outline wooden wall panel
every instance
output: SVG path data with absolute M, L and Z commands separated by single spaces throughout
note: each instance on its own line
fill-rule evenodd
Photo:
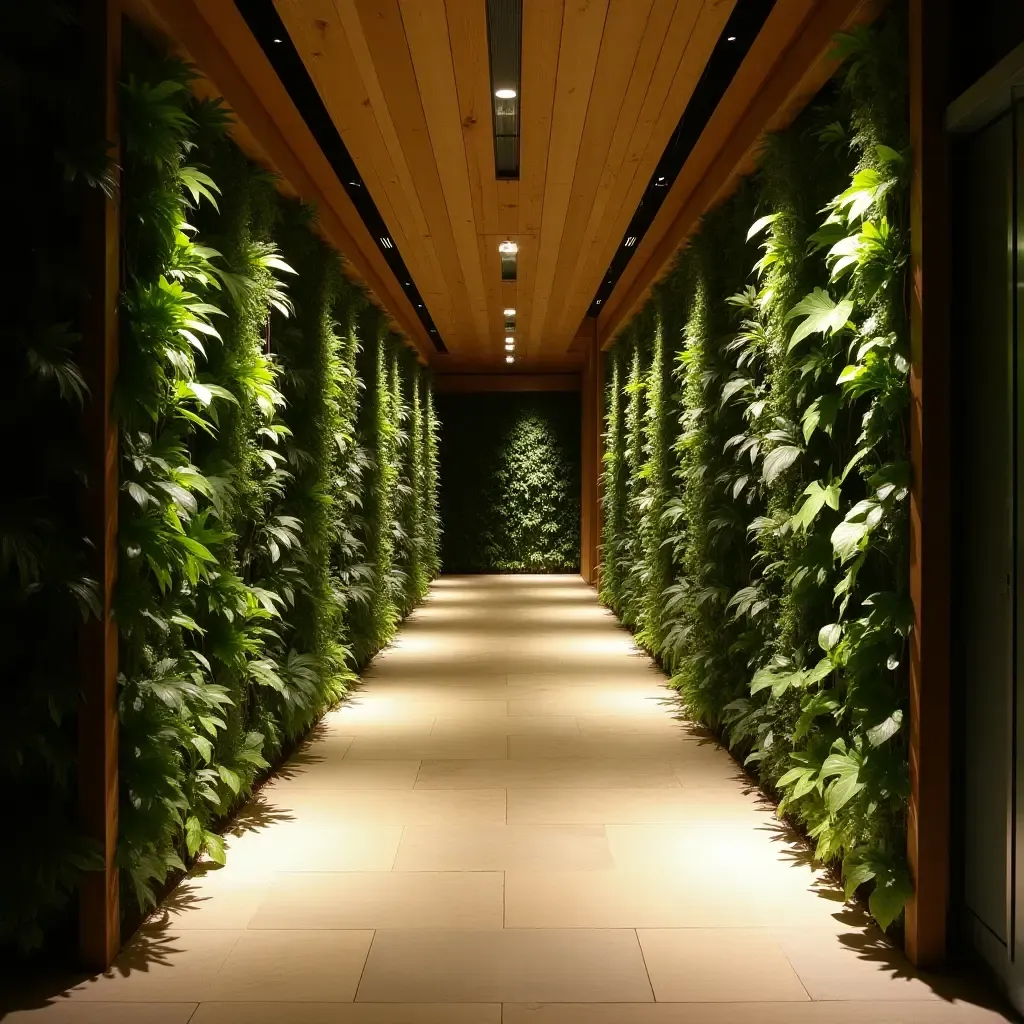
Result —
M 89 274 L 88 293 L 83 312 L 82 367 L 90 392 L 85 414 L 84 429 L 90 477 L 84 500 L 84 526 L 94 545 L 92 571 L 100 584 L 101 617 L 84 624 L 80 645 L 81 698 L 78 710 L 78 782 L 81 825 L 85 834 L 99 845 L 103 868 L 82 874 L 79 898 L 79 952 L 83 966 L 96 972 L 109 968 L 120 947 L 119 873 L 116 859 L 118 832 L 118 633 L 113 617 L 113 599 L 118 567 L 118 435 L 112 412 L 113 389 L 117 371 L 119 342 L 120 234 L 118 203 L 93 188 L 90 197 L 83 258 Z M 119 136 L 117 104 L 121 41 L 121 8 L 118 0 L 90 0 L 85 9 L 90 71 L 91 113 L 96 137 L 116 141 Z M 116 166 L 118 157 L 116 148 L 111 155 Z

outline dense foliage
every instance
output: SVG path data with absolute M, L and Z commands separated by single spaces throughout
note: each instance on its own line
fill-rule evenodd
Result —
M 905 862 L 907 651 L 911 612 L 908 591 L 908 326 L 906 304 L 908 158 L 905 41 L 900 17 L 891 16 L 878 29 L 858 31 L 839 40 L 847 60 L 842 77 L 791 128 L 767 141 L 760 169 L 729 202 L 710 214 L 650 303 L 618 339 L 607 368 L 602 597 L 662 661 L 689 712 L 717 730 L 813 837 L 820 860 L 840 863 L 848 893 L 868 887 L 871 911 L 885 928 L 899 916 L 911 889 Z
M 79 4 L 17 0 L 5 8 L 0 44 L 0 111 L 3 117 L 6 155 L 0 175 L 8 201 L 5 219 L 11 234 L 23 243 L 18 257 L 7 261 L 6 278 L 12 300 L 0 326 L 0 371 L 6 386 L 0 409 L 0 424 L 10 442 L 5 460 L 5 481 L 0 493 L 0 647 L 4 655 L 0 681 L 0 773 L 7 819 L 20 835 L 6 844 L 0 903 L 0 943 L 36 947 L 46 931 L 60 925 L 79 871 L 99 858 L 76 830 L 76 731 L 78 630 L 81 622 L 99 614 L 98 592 L 81 514 L 83 486 L 88 483 L 81 429 L 83 412 L 91 400 L 79 358 L 89 277 L 83 253 L 89 213 L 113 187 L 104 140 L 89 133 L 96 122 L 87 108 L 88 84 Z
M 497 393 L 493 394 L 451 394 L 439 396 L 440 418 L 445 426 L 441 448 L 441 515 L 445 525 L 443 560 L 448 572 L 552 572 L 578 570 L 580 543 L 580 407 L 578 393 Z
M 129 31 L 121 86 L 123 269 L 120 354 L 114 405 L 120 439 L 119 566 L 114 608 L 119 637 L 120 813 L 118 855 L 128 915 L 150 906 L 169 874 L 200 853 L 224 860 L 218 828 L 274 762 L 344 693 L 355 672 L 387 642 L 438 572 L 437 431 L 429 376 L 364 296 L 342 276 L 341 258 L 316 236 L 311 212 L 280 197 L 272 178 L 249 162 L 226 136 L 232 119 L 218 102 L 196 100 L 189 66 L 161 55 Z M 66 9 L 44 4 L 53 19 L 27 18 L 18 56 L 4 51 L 3 99 L 24 185 L 39 192 L 37 204 L 16 204 L 10 215 L 33 242 L 33 258 L 21 264 L 20 303 L 5 324 L 1 359 L 13 387 L 0 416 L 22 440 L 11 457 L 12 486 L 0 506 L 0 598 L 8 659 L 2 763 L 15 815 L 33 831 L 23 857 L 5 873 L 0 938 L 32 947 L 70 913 L 77 877 L 96 862 L 95 851 L 76 833 L 75 710 L 79 697 L 77 624 L 100 611 L 78 512 L 86 468 L 80 422 L 89 391 L 75 360 L 76 324 L 91 298 L 84 293 L 84 208 L 89 193 L 113 189 L 104 142 L 82 138 L 80 31 Z

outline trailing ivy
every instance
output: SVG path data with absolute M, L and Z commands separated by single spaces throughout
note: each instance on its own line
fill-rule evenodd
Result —
M 446 526 L 444 560 L 449 571 L 476 572 L 542 572 L 577 571 L 579 564 L 580 511 L 579 498 L 580 461 L 579 400 L 575 393 L 506 393 L 442 396 L 441 413 L 445 426 L 442 454 L 442 518 Z
M 861 29 L 839 41 L 846 69 L 791 128 L 768 141 L 760 170 L 730 201 L 709 216 L 647 309 L 627 328 L 609 356 L 604 494 L 605 529 L 601 595 L 673 673 L 673 682 L 689 712 L 717 729 L 780 801 L 779 809 L 806 825 L 821 860 L 840 863 L 848 893 L 870 886 L 870 910 L 885 928 L 898 917 L 911 890 L 905 862 L 907 643 L 911 612 L 908 596 L 907 507 L 908 324 L 905 303 L 908 179 L 905 40 L 898 10 L 874 30 Z M 675 375 L 667 392 L 663 345 L 678 353 Z M 639 459 L 638 422 L 647 417 L 644 460 Z

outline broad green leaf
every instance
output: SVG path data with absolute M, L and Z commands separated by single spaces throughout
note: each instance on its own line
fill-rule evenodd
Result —
M 187 818 L 185 824 L 185 831 L 186 847 L 190 856 L 195 857 L 203 845 L 204 831 L 198 818 L 193 815 Z
M 217 765 L 217 771 L 221 779 L 229 788 L 236 795 L 240 792 L 241 782 L 240 778 L 237 773 L 223 765 Z
M 842 626 L 838 623 L 833 623 L 820 628 L 818 635 L 818 643 L 822 650 L 829 652 L 838 644 L 842 636 Z
M 783 473 L 794 464 L 803 452 L 801 448 L 791 445 L 780 445 L 768 453 L 765 457 L 762 475 L 764 482 L 770 485 Z
M 802 340 L 812 334 L 819 333 L 828 336 L 842 330 L 847 324 L 854 308 L 854 301 L 848 296 L 837 304 L 824 289 L 818 287 L 792 308 L 786 317 L 787 321 L 800 317 L 804 318 L 791 337 L 788 347 L 789 352 Z

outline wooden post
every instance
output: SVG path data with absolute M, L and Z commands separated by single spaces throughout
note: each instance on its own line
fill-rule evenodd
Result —
M 581 574 L 588 583 L 597 584 L 600 530 L 600 511 L 599 492 L 601 469 L 601 391 L 600 376 L 601 354 L 597 340 L 596 321 L 588 321 L 584 324 L 592 328 L 594 334 L 586 339 L 585 359 L 582 374 L 582 427 L 581 450 L 582 513 L 581 520 Z
M 950 231 L 948 150 L 944 123 L 947 89 L 948 0 L 910 0 L 910 122 L 913 157 L 911 195 L 911 431 L 910 588 L 915 614 L 910 649 L 910 799 L 908 811 L 908 859 L 916 893 L 906 908 L 906 952 L 915 966 L 935 966 L 945 959 L 949 888 L 950 804 L 950 572 L 951 554 L 950 509 Z
M 83 315 L 82 361 L 90 391 L 84 423 L 90 480 L 84 499 L 85 527 L 95 546 L 92 570 L 101 587 L 102 617 L 85 625 L 81 641 L 81 698 L 78 716 L 78 761 L 80 818 L 84 833 L 101 844 L 103 870 L 84 873 L 80 893 L 79 940 L 81 960 L 89 970 L 106 970 L 119 950 L 119 882 L 116 860 L 118 817 L 118 724 L 117 701 L 118 639 L 111 608 L 117 571 L 118 437 L 111 408 L 118 353 L 118 318 L 120 255 L 118 199 L 108 200 L 99 190 L 93 190 L 87 215 L 84 258 L 89 278 L 88 296 Z M 118 141 L 117 96 L 121 41 L 121 13 L 118 0 L 87 0 L 85 6 L 87 50 L 96 134 L 114 144 Z M 116 147 L 111 159 L 118 161 Z

